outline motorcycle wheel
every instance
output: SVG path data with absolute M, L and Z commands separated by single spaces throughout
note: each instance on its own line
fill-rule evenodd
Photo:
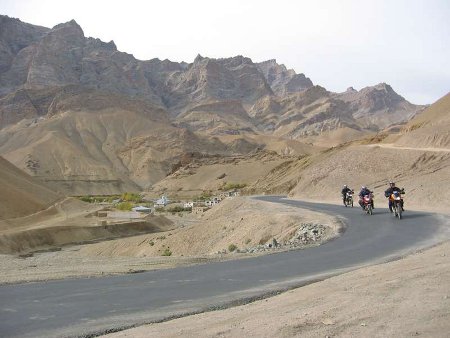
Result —
M 368 208 L 367 206 L 368 210 L 367 211 L 369 215 L 372 215 L 373 214 L 373 210 L 371 205 L 368 205 Z
M 402 219 L 402 211 L 401 206 L 397 206 L 397 217 L 400 219 Z
M 353 209 L 353 198 L 351 201 L 351 206 Z

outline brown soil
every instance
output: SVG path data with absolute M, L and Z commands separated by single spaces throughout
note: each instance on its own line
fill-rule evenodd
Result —
M 0 198 L 0 220 L 20 217 L 43 210 L 51 206 L 54 202 L 62 197 L 42 184 L 42 183 L 23 172 L 1 157 L 0 158 L 0 185 L 1 189 Z

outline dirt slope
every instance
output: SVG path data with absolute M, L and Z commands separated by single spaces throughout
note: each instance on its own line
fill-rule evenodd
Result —
M 413 119 L 406 125 L 404 133 L 395 143 L 395 145 L 413 147 L 432 147 L 450 149 L 450 93 L 449 93 Z
M 63 197 L 47 187 L 42 183 L 26 174 L 0 156 L 0 220 L 25 216 L 47 208 L 57 200 Z
M 358 191 L 362 185 L 367 186 L 375 192 L 375 205 L 386 207 L 386 202 L 383 194 L 390 180 L 394 180 L 398 186 L 406 189 L 405 202 L 408 207 L 446 211 L 450 208 L 450 194 L 449 189 L 441 189 L 449 186 L 450 168 L 450 152 L 434 151 L 424 151 L 419 149 L 387 148 L 374 145 L 359 145 L 331 151 L 308 166 L 298 176 L 298 184 L 291 190 L 290 194 L 295 197 L 334 202 L 340 202 L 340 191 L 345 183 Z
M 337 235 L 340 224 L 337 220 L 325 215 L 304 210 L 300 212 L 295 208 L 291 208 L 270 203 L 265 203 L 242 197 L 227 199 L 200 216 L 191 217 L 186 220 L 181 218 L 173 220 L 183 226 L 164 234 L 152 234 L 90 245 L 80 250 L 82 253 L 91 256 L 108 256 L 113 257 L 122 256 L 141 257 L 160 256 L 166 249 L 170 250 L 173 256 L 190 256 L 213 255 L 219 253 L 229 253 L 229 247 L 232 243 L 238 249 L 249 248 L 268 243 L 274 238 L 280 243 L 290 238 L 304 222 L 310 222 L 319 223 L 328 229 L 321 240 L 327 240 Z

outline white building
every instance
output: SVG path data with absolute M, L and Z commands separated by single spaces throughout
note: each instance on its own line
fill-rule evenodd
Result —
M 221 199 L 218 197 L 213 197 L 211 200 L 205 201 L 205 205 L 209 207 L 211 207 L 220 203 Z
M 187 202 L 185 203 L 184 203 L 183 207 L 186 208 L 193 208 L 194 206 L 194 202 Z
M 169 203 L 169 199 L 165 196 L 163 195 L 161 198 L 155 201 L 155 205 L 158 206 L 165 206 Z
M 138 207 L 134 207 L 133 206 L 132 211 L 146 213 L 151 213 L 152 209 L 144 206 L 136 206 Z

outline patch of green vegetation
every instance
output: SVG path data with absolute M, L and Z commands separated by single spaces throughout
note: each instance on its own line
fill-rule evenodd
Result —
M 189 208 L 185 208 L 181 206 L 174 206 L 166 209 L 168 210 L 166 211 L 173 213 L 175 213 L 187 211 L 191 211 L 193 209 Z
M 238 247 L 234 244 L 230 244 L 228 247 L 228 251 L 231 252 L 235 251 L 237 248 Z
M 247 184 L 245 183 L 239 183 L 223 182 L 225 183 L 221 186 L 220 190 L 226 191 L 238 189 L 241 189 L 247 186 Z
M 202 201 L 209 200 L 213 195 L 212 191 L 203 191 L 202 194 L 195 198 L 193 199 L 197 201 Z
M 120 198 L 121 198 L 121 200 L 129 202 L 133 202 L 138 203 L 143 201 L 142 198 L 142 196 L 140 194 L 128 192 L 126 192 L 122 194 Z
M 171 249 L 167 247 L 167 249 L 166 247 L 161 255 L 164 256 L 171 256 L 172 254 L 171 250 L 169 250 Z
M 154 246 L 154 244 L 155 244 L 153 240 L 150 240 L 149 243 L 150 246 Z
M 130 202 L 121 202 L 116 205 L 116 207 L 117 209 L 123 211 L 131 211 L 134 205 Z
M 252 241 L 250 240 L 252 239 L 248 238 L 245 240 L 245 244 L 248 244 Z
M 115 200 L 120 198 L 120 195 L 86 195 L 82 196 L 75 196 L 82 201 L 90 203 L 103 203 L 101 202 L 111 203 Z
M 80 196 L 82 197 L 78 197 L 81 201 L 91 203 L 93 203 L 94 200 L 93 200 L 92 196 Z

